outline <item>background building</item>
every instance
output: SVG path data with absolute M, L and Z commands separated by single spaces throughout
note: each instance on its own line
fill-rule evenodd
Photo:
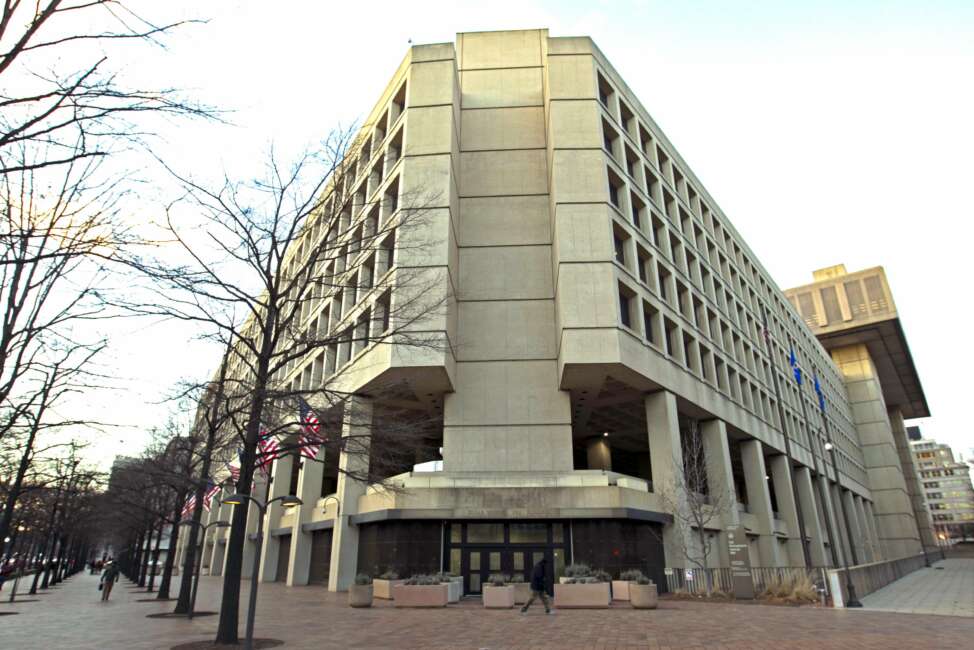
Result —
M 867 344 L 825 348 L 786 298 L 693 172 L 589 37 L 550 38 L 546 30 L 458 34 L 456 42 L 412 47 L 365 122 L 363 159 L 355 162 L 364 206 L 409 192 L 432 189 L 441 198 L 428 227 L 429 249 L 390 255 L 391 269 L 412 265 L 438 272 L 448 308 L 423 324 L 449 342 L 442 352 L 421 355 L 389 345 L 343 349 L 297 364 L 281 382 L 324 381 L 360 396 L 318 416 L 332 435 L 351 435 L 350 410 L 379 423 L 388 412 L 429 423 L 428 450 L 442 449 L 442 463 L 425 472 L 405 469 L 388 479 L 402 488 L 395 492 L 354 482 L 342 472 L 349 458 L 278 459 L 270 495 L 297 494 L 306 504 L 292 513 L 271 507 L 261 568 L 263 579 L 346 588 L 356 573 L 457 571 L 467 593 L 478 593 L 489 572 L 526 573 L 539 557 L 548 557 L 556 579 L 568 562 L 582 561 L 614 573 L 638 567 L 664 585 L 663 567 L 728 566 L 726 531 L 744 532 L 752 566 L 801 566 L 833 564 L 845 554 L 852 564 L 920 554 L 924 544 L 910 496 L 916 487 L 902 420 L 927 412 L 913 365 L 891 362 L 896 391 L 885 402 L 887 360 L 867 355 Z M 350 312 L 331 299 L 310 310 L 319 327 L 341 328 L 385 299 L 366 295 Z M 809 377 L 818 376 L 839 464 L 833 468 L 824 450 L 824 424 L 810 380 L 797 386 L 787 362 L 792 349 Z M 221 573 L 226 532 L 214 530 L 206 542 L 203 567 Z M 702 531 L 681 524 L 680 514 L 695 503 L 713 511 Z M 370 217 L 365 208 L 349 217 L 347 229 Z M 220 506 L 207 516 L 227 520 L 230 506 Z M 373 444 L 393 444 L 376 425 Z
M 969 465 L 961 459 L 955 459 L 953 452 L 949 446 L 929 439 L 921 439 L 910 443 L 925 503 L 931 517 L 935 532 L 938 536 L 943 535 L 947 539 L 957 539 L 974 538 L 974 487 L 971 482 Z

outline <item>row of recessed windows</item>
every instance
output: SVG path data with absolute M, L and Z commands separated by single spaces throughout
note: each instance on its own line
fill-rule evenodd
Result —
M 628 171 L 636 186 L 649 197 L 674 224 L 679 224 L 685 237 L 696 243 L 699 251 L 711 258 L 711 263 L 738 291 L 757 313 L 752 287 L 746 286 L 748 282 L 759 287 L 758 293 L 775 306 L 770 315 L 770 330 L 780 336 L 787 320 L 793 338 L 802 340 L 806 348 L 814 349 L 814 341 L 809 332 L 797 327 L 797 320 L 787 307 L 787 302 L 774 291 L 719 219 L 709 208 L 664 150 L 662 145 L 640 122 L 634 112 L 616 92 L 603 74 L 598 74 L 599 99 L 612 121 L 603 120 L 605 147 L 617 162 Z M 617 183 L 614 190 L 619 199 L 619 207 L 626 213 L 631 211 L 635 222 L 646 204 L 640 199 L 628 206 L 621 206 L 623 196 Z M 705 228 L 716 241 L 716 247 L 693 222 L 691 214 L 703 222 Z M 729 259 L 720 251 L 718 262 L 713 259 L 717 247 L 728 253 Z M 673 192 L 660 186 L 659 178 L 664 179 Z M 690 212 L 673 197 L 679 197 L 689 208 Z M 658 173 L 659 179 L 651 170 L 651 166 Z M 783 314 L 787 317 L 781 320 L 777 314 Z M 613 123 L 620 125 L 618 131 Z M 703 246 L 701 239 L 708 242 Z
M 707 206 L 673 162 L 602 75 L 599 75 L 599 99 L 608 114 L 622 125 L 621 133 L 608 118 L 602 121 L 604 147 L 611 158 L 624 170 L 625 178 L 611 166 L 607 168 L 610 202 L 658 251 L 742 329 L 753 343 L 760 345 L 762 326 L 749 312 L 760 312 L 759 296 L 748 282 L 760 285 L 760 292 L 793 322 L 787 327 L 789 343 L 807 358 L 808 353 L 800 348 L 815 348 L 808 333 L 798 329 L 783 300 L 773 292 L 729 232 Z M 700 300 L 638 244 L 633 245 L 625 230 L 615 225 L 614 230 L 615 258 L 664 300 L 673 306 L 706 335 L 715 336 L 709 324 L 716 321 L 713 315 L 707 318 L 708 327 L 702 327 L 698 313 L 705 308 Z M 837 375 L 828 360 L 823 360 L 819 373 L 821 385 L 831 403 L 835 403 Z M 754 346 L 745 343 L 745 353 L 740 352 L 740 343 L 724 347 L 733 357 L 741 358 L 753 373 L 758 371 Z M 780 356 L 788 355 L 784 345 L 777 340 L 785 328 L 772 311 L 770 328 L 780 333 L 772 342 Z M 854 448 L 855 444 L 850 436 L 851 420 L 835 423 L 837 432 Z M 800 396 L 797 389 L 786 395 L 786 403 L 797 410 Z M 744 305 L 735 301 L 735 295 L 715 278 L 720 278 L 744 300 Z M 769 370 L 765 363 L 763 382 L 770 388 Z M 672 226 L 668 226 L 656 210 L 662 213 Z M 796 339 L 805 341 L 805 346 L 795 344 Z M 788 375 L 779 369 L 784 382 Z M 650 270 L 654 265 L 659 268 L 655 274 Z M 694 217 L 705 225 L 702 229 Z

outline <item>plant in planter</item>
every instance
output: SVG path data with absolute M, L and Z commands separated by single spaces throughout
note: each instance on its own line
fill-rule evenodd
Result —
M 637 569 L 629 569 L 621 572 L 618 580 L 611 580 L 613 600 L 630 601 L 629 588 L 631 582 L 636 582 L 639 577 L 643 576 L 642 572 Z
M 393 599 L 393 587 L 398 584 L 402 584 L 403 580 L 400 579 L 398 573 L 392 570 L 387 570 L 373 580 L 374 592 L 374 598 Z
M 348 602 L 351 607 L 371 607 L 373 600 L 373 586 L 371 577 L 364 574 L 358 574 L 355 578 L 353 584 L 349 587 L 348 596 Z
M 488 577 L 488 581 L 483 586 L 483 603 L 485 608 L 511 609 L 515 603 L 515 591 L 511 576 L 504 574 L 492 574 Z
M 436 575 L 441 584 L 446 584 L 448 589 L 448 602 L 453 603 L 459 602 L 463 589 L 463 580 L 461 576 L 446 572 L 442 572 Z
M 393 586 L 393 598 L 396 607 L 445 607 L 448 602 L 448 584 L 441 582 L 439 575 L 429 575 L 422 574 L 413 576 L 401 583 Z
M 629 599 L 631 606 L 638 609 L 656 609 L 658 605 L 658 594 L 656 585 L 639 570 L 624 572 L 623 577 L 629 577 Z
M 555 605 L 560 608 L 607 608 L 611 600 L 610 584 L 611 578 L 604 570 L 593 571 L 588 565 L 578 564 L 566 567 L 565 573 L 567 580 L 555 586 Z

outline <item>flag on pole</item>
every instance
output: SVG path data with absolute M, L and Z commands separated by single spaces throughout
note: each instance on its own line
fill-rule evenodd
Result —
M 204 495 L 203 502 L 203 506 L 205 511 L 209 511 L 210 509 L 213 497 L 221 490 L 220 485 L 216 484 L 211 480 L 209 486 Z
M 796 383 L 800 386 L 802 383 L 802 371 L 799 365 L 793 348 L 790 348 L 789 362 L 793 370 L 794 376 Z
M 225 466 L 228 471 L 233 482 L 235 483 L 239 480 L 240 474 L 240 467 L 226 462 Z
M 195 493 L 189 497 L 181 510 L 181 514 L 183 517 L 187 517 L 191 515 L 195 507 L 196 499 Z
M 814 389 L 818 397 L 818 400 L 821 412 L 824 414 L 826 409 L 825 406 L 825 399 L 824 394 L 822 390 L 816 373 L 814 376 Z
M 261 429 L 258 439 L 257 446 L 258 450 L 257 459 L 257 467 L 264 475 L 268 474 L 271 463 L 281 455 L 280 450 L 280 446 L 276 438 L 265 430 Z
M 299 417 L 302 427 L 302 432 L 299 438 L 299 442 L 301 451 L 301 455 L 313 460 L 316 458 L 321 446 L 325 440 L 320 436 L 321 427 L 319 419 L 314 411 L 304 399 L 299 397 L 298 399 L 299 411 Z

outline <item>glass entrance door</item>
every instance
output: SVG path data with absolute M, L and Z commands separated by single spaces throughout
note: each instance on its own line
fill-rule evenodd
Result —
M 464 591 L 468 594 L 482 594 L 482 586 L 488 582 L 490 574 L 503 572 L 503 551 L 496 547 L 471 547 L 462 548 L 462 557 L 461 574 L 464 578 Z

